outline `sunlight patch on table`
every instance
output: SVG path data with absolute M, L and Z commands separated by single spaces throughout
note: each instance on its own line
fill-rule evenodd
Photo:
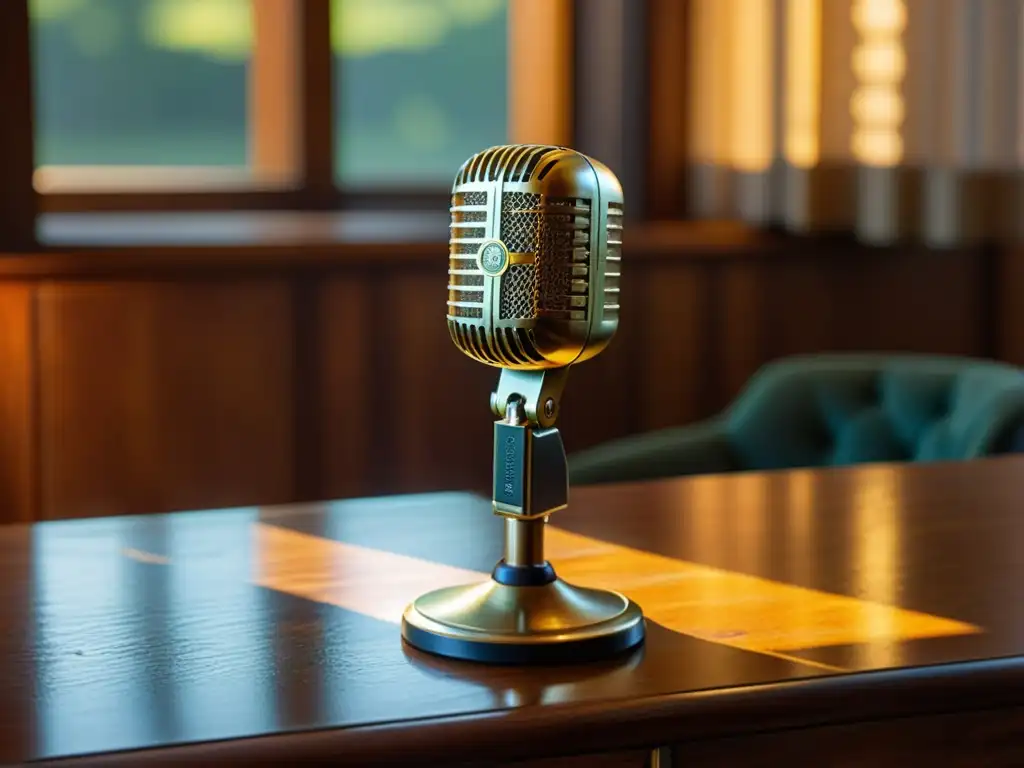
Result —
M 561 576 L 580 585 L 617 590 L 636 600 L 650 619 L 674 631 L 752 651 L 795 651 L 827 646 L 897 641 L 979 633 L 981 628 L 963 622 L 874 602 L 830 593 L 653 554 L 549 527 L 546 549 Z
M 977 633 L 981 628 L 964 622 L 706 566 L 609 543 L 548 526 L 547 551 L 560 576 L 578 585 L 618 590 L 638 602 L 649 619 L 669 629 L 698 638 L 751 651 L 784 652 L 838 645 L 882 643 Z M 436 588 L 484 580 L 489 574 L 311 535 L 264 523 L 255 525 L 254 583 L 262 587 L 350 610 L 380 620 L 399 623 L 404 607 L 419 595 Z
M 384 621 L 399 623 L 405 606 L 421 593 L 442 587 L 475 582 L 487 578 L 488 574 L 448 566 L 443 564 L 328 539 L 272 525 L 256 524 L 254 534 L 254 584 L 316 602 L 333 605 Z

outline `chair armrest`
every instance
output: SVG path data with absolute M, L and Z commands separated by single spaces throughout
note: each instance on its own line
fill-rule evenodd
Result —
M 568 458 L 570 484 L 589 485 L 618 482 L 629 482 L 698 474 L 707 474 L 737 471 L 739 467 L 732 449 L 724 423 L 716 418 L 691 425 L 629 436 L 574 453 Z

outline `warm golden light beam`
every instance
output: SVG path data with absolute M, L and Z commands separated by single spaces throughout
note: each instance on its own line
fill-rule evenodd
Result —
M 786 0 L 786 103 L 784 149 L 786 160 L 795 167 L 810 168 L 818 163 L 820 152 L 821 44 L 821 0 Z
M 629 548 L 548 526 L 547 552 L 562 578 L 582 586 L 618 590 L 640 603 L 649 619 L 673 631 L 710 641 L 756 652 L 775 653 L 835 645 L 885 643 L 901 640 L 979 633 L 978 627 L 959 621 L 908 610 L 888 604 L 829 593 Z M 396 624 L 400 621 L 403 608 L 425 590 L 487 579 L 487 574 L 343 542 L 330 540 L 263 523 L 256 525 L 253 582 L 260 586 L 339 607 Z M 887 579 L 884 562 L 878 579 Z
M 906 116 L 902 90 L 906 57 L 902 37 L 906 24 L 906 8 L 902 0 L 856 0 L 851 9 L 852 21 L 860 39 L 853 53 L 851 65 L 858 83 L 849 102 L 854 126 L 850 147 L 856 160 L 865 165 L 880 167 L 890 167 L 899 164 L 904 155 L 902 128 Z
M 733 55 L 730 92 L 732 97 L 731 116 L 731 150 L 733 166 L 741 171 L 764 172 L 771 166 L 773 147 L 772 115 L 773 0 L 735 0 L 730 6 L 733 43 L 732 51 Z

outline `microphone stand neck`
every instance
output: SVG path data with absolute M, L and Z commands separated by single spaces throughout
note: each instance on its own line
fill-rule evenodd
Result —
M 530 519 L 524 520 L 511 517 L 505 517 L 505 535 L 504 562 L 511 567 L 524 568 L 543 567 L 545 563 L 544 528 L 548 518 Z
M 633 647 L 644 639 L 643 613 L 634 602 L 617 593 L 575 586 L 559 578 L 545 556 L 544 533 L 548 516 L 568 505 L 567 461 L 559 431 L 553 426 L 566 374 L 564 368 L 544 371 L 503 371 L 490 403 L 495 414 L 493 512 L 504 518 L 505 550 L 487 583 L 447 587 L 422 595 L 403 614 L 403 638 L 422 650 L 475 661 L 520 662 L 565 662 L 613 655 Z
M 505 518 L 505 536 L 504 557 L 495 570 L 494 579 L 511 585 L 528 586 L 549 583 L 556 577 L 545 557 L 544 530 L 549 515 L 566 507 L 568 502 L 568 475 L 566 455 L 559 431 L 553 425 L 567 369 L 553 369 L 549 371 L 512 371 L 504 369 L 492 399 L 492 409 L 501 417 L 494 425 L 494 466 L 493 509 L 496 514 Z

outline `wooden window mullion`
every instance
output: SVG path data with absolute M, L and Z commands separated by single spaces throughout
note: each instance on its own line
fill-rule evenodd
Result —
M 36 246 L 36 196 L 33 185 L 34 161 L 34 103 L 32 91 L 33 78 L 31 52 L 31 32 L 29 18 L 29 0 L 3 0 L 0 4 L 0 28 L 3 32 L 3 43 L 0 47 L 0 81 L 3 85 L 4 116 L 0 123 L 0 253 L 7 253 L 34 250 Z

